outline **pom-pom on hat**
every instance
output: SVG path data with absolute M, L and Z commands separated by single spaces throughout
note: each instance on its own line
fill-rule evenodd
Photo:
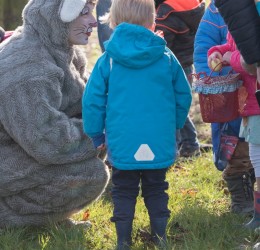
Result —
M 64 0 L 61 9 L 60 13 L 60 17 L 63 22 L 70 22 L 77 18 L 80 14 L 87 2 L 88 4 L 89 0 Z

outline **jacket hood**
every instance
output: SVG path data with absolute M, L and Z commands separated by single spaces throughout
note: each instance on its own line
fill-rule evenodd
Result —
M 113 60 L 127 67 L 132 68 L 140 68 L 145 67 L 151 64 L 163 56 L 165 49 L 166 44 L 165 40 L 144 27 L 139 25 L 123 23 L 116 27 L 113 33 L 110 38 L 105 44 L 106 51 Z
M 26 32 L 36 32 L 41 41 L 46 45 L 55 47 L 59 46 L 68 47 L 68 41 L 69 23 L 78 17 L 88 0 L 30 0 L 25 7 L 22 14 L 23 18 L 23 27 Z

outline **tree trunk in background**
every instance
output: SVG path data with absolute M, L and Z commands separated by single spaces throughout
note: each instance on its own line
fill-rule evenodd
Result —
M 22 11 L 28 0 L 0 0 L 0 26 L 1 26 L 6 30 L 12 30 L 16 28 L 18 26 L 22 24 Z

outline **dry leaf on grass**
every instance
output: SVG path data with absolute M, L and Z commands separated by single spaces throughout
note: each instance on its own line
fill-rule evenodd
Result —
M 88 209 L 84 211 L 82 221 L 87 221 L 89 219 L 90 215 L 89 209 Z

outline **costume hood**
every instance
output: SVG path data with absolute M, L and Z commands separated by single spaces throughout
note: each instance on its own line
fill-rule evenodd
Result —
M 23 21 L 23 25 L 17 28 L 8 41 L 0 44 L 0 58 L 3 62 L 5 66 L 0 69 L 0 74 L 3 69 L 3 74 L 11 68 L 16 68 L 20 71 L 9 81 L 20 82 L 20 78 L 39 77 L 39 69 L 44 70 L 44 74 L 48 74 L 52 70 L 44 68 L 52 63 L 62 70 L 64 78 L 68 81 L 74 81 L 79 78 L 83 83 L 83 79 L 87 80 L 87 70 L 86 72 L 87 59 L 82 46 L 71 45 L 68 40 L 69 32 L 69 26 L 71 22 L 68 21 L 78 17 L 86 4 L 89 0 L 29 0 L 22 13 Z M 75 72 L 74 64 L 81 69 L 80 72 L 85 77 L 73 75 L 79 73 L 77 69 Z M 7 79 L 0 88 L 9 84 Z M 32 69 L 28 72 L 28 66 L 29 62 Z M 40 67 L 40 64 L 45 65 Z M 11 60 L 10 56 L 13 55 Z M 68 10 L 70 7 L 70 13 Z
M 67 46 L 68 32 L 69 23 L 78 17 L 83 9 L 85 5 L 90 0 L 30 0 L 25 7 L 22 14 L 24 22 L 24 29 L 33 28 L 39 35 L 46 45 L 51 46 L 51 44 L 58 46 L 60 45 Z

